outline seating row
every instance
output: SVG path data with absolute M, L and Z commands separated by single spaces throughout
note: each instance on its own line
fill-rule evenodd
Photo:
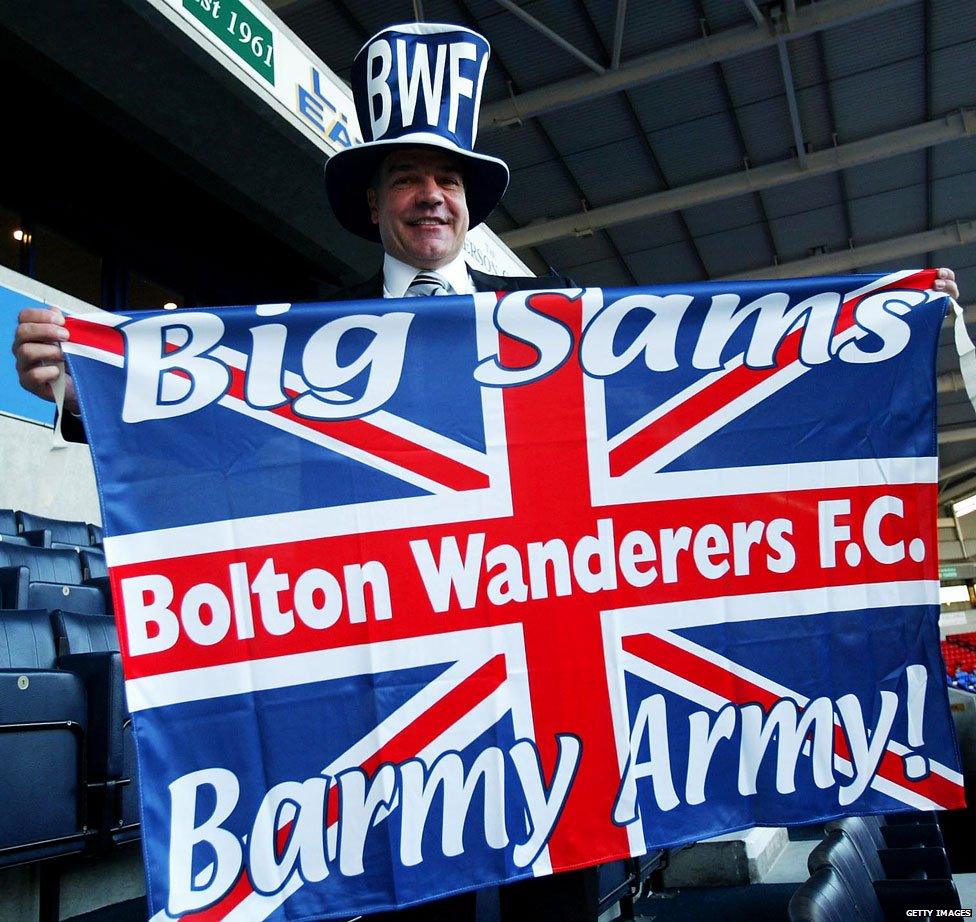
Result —
M 44 547 L 61 547 L 77 549 L 102 546 L 103 540 L 102 527 L 81 521 L 64 520 L 40 516 L 18 510 L 0 509 L 0 543 L 28 544 Z
M 63 610 L 34 609 L 0 611 L 0 787 L 4 808 L 0 813 L 0 868 L 65 854 L 96 851 L 138 837 L 138 802 L 132 722 L 125 701 L 119 644 L 112 616 Z
M 112 613 L 111 600 L 104 555 L 98 548 L 87 548 L 79 552 L 73 549 L 36 547 L 32 545 L 4 543 L 0 545 L 0 609 L 62 608 L 82 612 L 103 614 Z
M 922 908 L 951 910 L 960 908 L 959 896 L 954 884 L 941 833 L 932 813 L 902 814 L 900 821 L 886 822 L 876 817 L 850 817 L 827 824 L 826 838 L 811 852 L 808 861 L 809 879 L 796 892 L 789 903 L 789 919 L 793 922 L 883 922 L 906 919 L 906 910 Z

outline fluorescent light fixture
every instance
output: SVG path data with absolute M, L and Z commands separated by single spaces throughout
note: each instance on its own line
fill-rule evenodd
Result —
M 953 585 L 955 586 L 940 587 L 939 592 L 939 599 L 941 605 L 963 602 L 969 602 L 969 595 L 967 586 L 963 585 Z
M 960 517 L 976 510 L 976 493 L 970 496 L 953 504 L 953 513 L 956 518 Z

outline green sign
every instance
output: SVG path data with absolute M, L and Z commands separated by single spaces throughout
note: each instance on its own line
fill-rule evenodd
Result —
M 238 0 L 183 0 L 183 8 L 189 12 L 225 45 L 272 85 L 275 84 L 273 36 L 269 28 L 256 18 L 252 12 Z
M 957 569 L 955 566 L 943 565 L 939 567 L 939 576 L 940 580 L 955 579 L 959 578 Z

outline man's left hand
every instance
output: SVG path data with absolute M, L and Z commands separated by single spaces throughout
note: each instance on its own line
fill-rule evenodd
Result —
M 959 289 L 955 281 L 955 275 L 954 271 L 948 268 L 940 268 L 938 271 L 938 277 L 934 284 L 936 290 L 944 292 L 958 301 L 960 294 Z

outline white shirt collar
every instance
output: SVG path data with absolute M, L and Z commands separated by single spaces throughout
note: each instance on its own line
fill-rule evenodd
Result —
M 384 298 L 401 298 L 418 273 L 422 270 L 407 264 L 386 253 L 383 266 Z M 447 280 L 456 294 L 471 294 L 474 290 L 463 255 L 459 254 L 451 263 L 434 271 Z

